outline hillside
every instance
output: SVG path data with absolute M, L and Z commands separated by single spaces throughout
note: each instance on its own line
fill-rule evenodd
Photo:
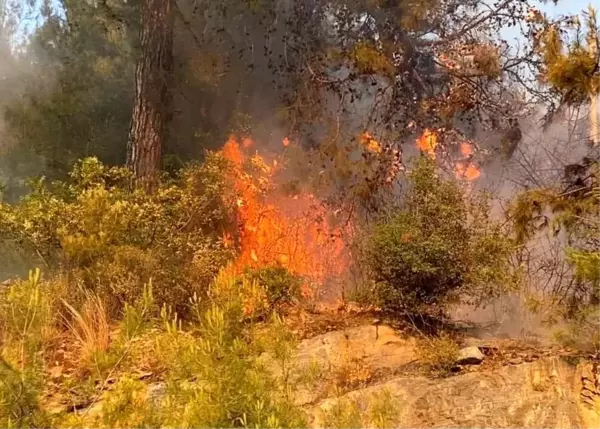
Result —
M 551 427 L 596 428 L 600 422 L 600 370 L 598 357 L 531 339 L 479 338 L 457 332 L 464 355 L 458 359 L 449 374 L 437 375 L 428 371 L 418 353 L 418 338 L 411 327 L 390 326 L 375 318 L 383 315 L 356 310 L 296 312 L 286 322 L 302 337 L 286 369 L 295 381 L 293 402 L 307 413 L 309 427 L 378 427 L 377 418 L 383 419 L 384 427 L 451 427 L 530 428 Z M 54 412 L 70 413 L 82 424 L 102 421 L 105 406 L 103 395 L 80 399 L 80 403 L 74 407 L 67 397 L 50 393 L 48 398 L 54 404 Z M 159 369 L 144 365 L 132 370 L 132 375 L 143 381 L 149 400 L 157 404 L 164 400 L 167 387 Z M 266 352 L 261 357 L 276 375 L 283 376 L 281 366 Z M 103 389 L 106 395 L 111 395 L 117 375 Z

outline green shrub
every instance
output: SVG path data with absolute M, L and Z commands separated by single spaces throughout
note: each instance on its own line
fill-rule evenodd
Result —
M 236 286 L 236 280 L 231 273 L 221 273 L 211 288 L 211 304 L 204 311 L 200 302 L 195 303 L 199 320 L 192 330 L 185 331 L 175 315 L 163 310 L 164 333 L 157 341 L 157 352 L 167 370 L 167 393 L 158 412 L 163 416 L 162 425 L 182 427 L 301 427 L 304 423 L 303 415 L 292 403 L 291 386 L 286 383 L 285 377 L 275 377 L 259 358 L 262 352 L 267 351 L 278 360 L 288 360 L 291 337 L 279 318 L 275 317 L 261 334 L 262 340 L 258 339 L 252 327 L 244 324 L 244 296 L 240 293 L 234 294 L 230 293 Z
M 400 408 L 397 400 L 388 389 L 384 389 L 378 392 L 375 392 L 367 398 L 361 397 L 352 399 L 345 397 L 338 398 L 328 409 L 324 410 L 322 427 L 333 428 L 352 428 L 363 427 L 386 428 L 397 427 L 398 423 L 398 415 Z
M 389 390 L 386 389 L 379 392 L 374 393 L 369 408 L 369 418 L 373 426 L 380 429 L 397 427 L 398 421 L 398 415 L 400 411 L 400 407 L 398 401 Z
M 28 281 L 17 281 L 0 294 L 0 427 L 38 427 L 46 424 L 46 417 L 40 406 L 40 397 L 44 385 L 43 380 L 43 342 L 52 319 L 48 294 L 44 291 L 40 282 L 40 271 L 30 272 Z
M 58 182 L 47 184 L 42 180 L 32 182 L 32 192 L 16 205 L 0 204 L 0 239 L 29 253 L 31 261 L 38 260 L 48 267 L 51 275 L 61 272 L 69 273 L 70 299 L 85 289 L 95 292 L 105 300 L 112 316 L 119 315 L 123 302 L 134 302 L 150 279 L 154 281 L 154 292 L 157 302 L 168 302 L 184 315 L 188 300 L 195 293 L 202 293 L 223 264 L 229 260 L 232 251 L 222 245 L 221 235 L 233 225 L 234 189 L 226 179 L 227 161 L 216 154 L 209 154 L 204 164 L 186 166 L 175 179 L 163 180 L 155 193 L 149 194 L 129 188 L 129 170 L 122 168 L 104 166 L 94 158 L 86 159 L 74 166 L 69 183 Z
M 252 281 L 256 281 L 260 286 L 264 288 L 266 293 L 269 304 L 274 308 L 283 304 L 290 304 L 299 298 L 302 282 L 301 278 L 291 273 L 284 267 L 276 266 L 248 270 L 243 274 Z
M 342 429 L 349 428 L 366 427 L 363 423 L 363 414 L 357 402 L 344 398 L 340 398 L 328 409 L 324 412 L 323 423 L 323 427 L 330 428 L 337 428 Z
M 443 179 L 437 175 L 432 161 L 422 158 L 417 164 L 410 177 L 410 187 L 399 209 L 395 209 L 360 238 L 363 259 L 375 288 L 375 294 L 383 308 L 398 311 L 423 312 L 435 307 L 443 308 L 446 304 L 463 299 L 479 302 L 515 285 L 518 278 L 511 269 L 510 259 L 514 245 L 500 224 L 489 219 L 489 200 L 486 195 L 468 195 L 455 181 Z

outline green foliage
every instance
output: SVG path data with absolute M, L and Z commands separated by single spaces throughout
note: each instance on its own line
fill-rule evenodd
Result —
M 419 360 L 426 370 L 435 375 L 440 376 L 447 375 L 455 365 L 459 354 L 459 348 L 457 344 L 451 337 L 443 333 L 439 337 L 423 338 L 419 341 L 416 349 Z
M 267 267 L 247 270 L 244 275 L 251 281 L 257 282 L 261 287 L 265 289 L 268 302 L 271 307 L 278 307 L 284 304 L 290 304 L 299 298 L 302 279 L 288 271 L 285 267 L 277 266 Z
M 105 162 L 116 164 L 124 161 L 125 149 L 124 141 L 130 122 L 133 97 L 133 85 L 138 15 L 136 2 L 112 1 L 110 8 L 87 2 L 66 0 L 55 3 L 64 11 L 64 18 L 47 6 L 33 13 L 43 19 L 29 38 L 27 48 L 16 58 L 14 68 L 21 71 L 13 84 L 20 89 L 19 96 L 11 98 L 2 112 L 5 126 L 3 130 L 6 144 L 3 166 L 11 177 L 22 178 L 44 173 L 54 178 L 64 177 L 77 159 L 93 155 Z M 17 183 L 10 183 L 11 187 L 17 187 Z
M 29 367 L 23 370 L 16 368 L 0 356 L 0 425 L 7 428 L 14 427 L 24 428 L 29 427 L 37 427 L 44 426 L 46 417 L 40 408 L 40 395 L 43 384 L 42 375 L 34 369 Z
M 337 428 L 341 429 L 348 428 L 364 427 L 362 420 L 361 411 L 358 405 L 355 401 L 339 399 L 325 412 L 323 423 L 323 427 L 332 428 Z
M 266 323 L 259 325 L 249 323 L 247 301 L 255 292 L 249 281 L 241 289 L 233 271 L 223 271 L 211 286 L 207 301 L 192 297 L 190 304 L 197 319 L 185 324 L 164 304 L 158 319 L 151 284 L 135 303 L 125 305 L 118 336 L 111 335 L 110 346 L 94 359 L 97 367 L 94 373 L 75 379 L 72 388 L 79 391 L 89 383 L 97 387 L 86 390 L 94 405 L 101 405 L 77 417 L 54 415 L 52 420 L 55 425 L 115 427 L 302 427 L 305 423 L 303 414 L 293 403 L 293 388 L 290 382 L 290 361 L 295 344 L 295 338 L 276 314 Z M 50 321 L 48 297 L 53 291 L 38 289 L 38 273 L 31 276 L 30 281 L 17 284 L 3 296 L 2 335 L 3 347 L 0 365 L 0 414 L 2 424 L 7 427 L 47 426 L 49 420 L 40 400 L 43 386 L 44 362 L 40 353 L 44 346 L 42 333 Z M 158 370 L 166 383 L 164 392 L 154 392 L 131 374 L 145 350 L 159 361 Z M 71 307 L 77 328 L 84 327 L 87 333 L 80 341 L 95 340 L 95 319 L 89 318 L 85 305 L 80 312 Z M 269 354 L 283 371 L 275 373 L 260 356 L 265 353 Z M 105 389 L 108 379 L 118 380 L 110 389 Z
M 564 101 L 570 104 L 576 104 L 589 101 L 591 94 L 600 94 L 600 71 L 598 67 L 599 53 L 592 50 L 591 43 L 597 43 L 598 31 L 596 21 L 596 11 L 590 7 L 587 17 L 588 35 L 588 45 L 581 42 L 579 32 L 579 22 L 576 20 L 577 30 L 577 36 L 574 42 L 565 47 L 564 34 L 556 25 L 551 25 L 542 32 L 538 49 L 541 53 L 544 65 L 543 78 L 547 84 L 563 96 Z
M 45 424 L 45 416 L 39 405 L 40 397 L 43 387 L 43 341 L 51 319 L 49 297 L 40 284 L 40 270 L 30 272 L 28 281 L 21 281 L 12 285 L 5 291 L 1 291 L 0 300 L 0 341 L 0 425 L 4 427 L 38 427 Z
M 369 408 L 369 419 L 372 423 L 374 427 L 379 429 L 396 427 L 398 423 L 398 414 L 400 411 L 398 401 L 393 396 L 389 390 L 386 389 L 379 392 L 374 393 Z
M 157 423 L 155 413 L 148 398 L 147 386 L 142 382 L 126 376 L 120 379 L 112 391 L 105 396 L 102 408 L 102 421 L 105 427 L 154 427 Z
M 220 236 L 231 224 L 234 196 L 223 173 L 227 168 L 227 162 L 219 156 L 210 154 L 204 164 L 186 167 L 176 179 L 164 180 L 154 194 L 150 195 L 128 188 L 129 173 L 125 168 L 107 167 L 94 158 L 86 159 L 74 166 L 69 183 L 55 182 L 47 186 L 43 181 L 32 182 L 32 192 L 16 205 L 0 204 L 0 238 L 29 252 L 31 260 L 38 259 L 49 267 L 52 274 L 67 270 L 71 279 L 72 292 L 77 293 L 80 284 L 102 296 L 106 301 L 112 314 L 119 313 L 123 302 L 135 302 L 150 278 L 154 281 L 154 296 L 159 303 L 168 302 L 183 314 L 189 298 L 196 292 L 202 294 L 218 270 L 232 254 L 222 244 Z
M 417 164 L 411 176 L 411 186 L 400 209 L 396 209 L 387 217 L 379 221 L 362 239 L 363 259 L 376 286 L 376 292 L 381 304 L 391 310 L 423 311 L 429 308 L 466 298 L 476 303 L 493 296 L 515 285 L 516 279 L 509 265 L 513 244 L 500 224 L 490 219 L 488 198 L 484 195 L 469 196 L 456 182 L 443 179 L 436 175 L 434 163 L 423 157 Z
M 568 292 L 569 296 L 566 302 L 570 307 L 569 311 L 576 310 L 582 305 L 596 306 L 600 300 L 600 269 L 598 263 L 600 259 L 600 223 L 597 219 L 600 215 L 600 192 L 599 167 L 597 161 L 587 167 L 587 183 L 579 183 L 573 188 L 569 187 L 566 191 L 556 187 L 540 188 L 527 191 L 518 195 L 512 203 L 509 213 L 514 222 L 517 238 L 524 245 L 535 238 L 537 233 L 547 230 L 554 231 L 555 236 L 562 230 L 565 234 L 568 246 L 565 250 L 566 260 L 573 265 L 576 288 Z M 561 294 L 566 291 L 553 291 Z
M 400 410 L 400 405 L 389 390 L 383 388 L 381 391 L 375 392 L 368 398 L 353 399 L 344 397 L 338 399 L 329 407 L 324 412 L 322 427 L 333 428 L 350 428 L 363 427 L 386 428 L 398 427 L 398 414 Z
M 303 423 L 302 414 L 292 405 L 292 397 L 284 379 L 276 379 L 258 358 L 263 351 L 268 351 L 279 360 L 287 360 L 289 355 L 289 336 L 278 318 L 274 318 L 264 334 L 270 341 L 250 341 L 255 337 L 244 324 L 243 298 L 239 298 L 237 303 L 228 301 L 224 296 L 235 280 L 228 275 L 220 275 L 212 289 L 221 293 L 220 298 L 209 305 L 208 309 L 198 313 L 200 319 L 192 331 L 184 332 L 175 315 L 168 316 L 168 311 L 163 311 L 165 330 L 163 336 L 157 342 L 159 354 L 169 372 L 167 396 L 163 402 L 164 425 L 183 427 L 297 427 Z
M 129 341 L 143 334 L 144 329 L 147 328 L 150 321 L 156 314 L 156 307 L 154 297 L 152 291 L 152 285 L 150 282 L 144 289 L 142 294 L 136 303 L 132 305 L 125 303 L 123 311 L 123 319 L 121 323 L 120 331 L 125 341 Z
M 514 223 L 518 240 L 526 250 L 529 243 L 534 245 L 538 234 L 551 231 L 553 235 L 566 244 L 564 258 L 572 266 L 572 274 L 549 290 L 543 307 L 536 298 L 532 300 L 536 305 L 531 309 L 535 311 L 546 310 L 548 322 L 553 323 L 562 320 L 567 321 L 567 327 L 557 333 L 557 338 L 560 342 L 583 349 L 597 350 L 600 346 L 600 339 L 598 335 L 598 325 L 600 293 L 600 192 L 599 167 L 597 161 L 587 164 L 585 174 L 587 179 L 568 186 L 566 190 L 556 187 L 539 188 L 523 192 L 513 200 L 509 213 Z

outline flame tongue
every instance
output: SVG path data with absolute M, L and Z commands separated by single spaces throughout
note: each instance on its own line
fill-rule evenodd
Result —
M 471 182 L 479 178 L 481 174 L 479 169 L 470 159 L 474 152 L 474 145 L 468 142 L 460 142 L 460 151 L 462 159 L 456 162 L 454 166 L 455 175 L 457 179 L 465 179 Z M 436 155 L 435 151 L 438 144 L 438 136 L 433 130 L 426 129 L 418 139 L 417 138 L 416 144 L 418 148 L 432 159 L 436 159 Z
M 419 138 L 416 143 L 418 148 L 429 156 L 433 159 L 436 159 L 435 150 L 438 144 L 437 135 L 433 130 L 425 129 L 421 136 Z
M 279 195 L 275 192 L 273 168 L 257 168 L 252 176 L 244 170 L 246 161 L 250 160 L 253 166 L 261 165 L 267 166 L 265 160 L 258 154 L 249 159 L 243 149 L 254 145 L 245 141 L 240 144 L 233 136 L 225 145 L 221 152 L 224 157 L 232 162 L 234 167 L 230 173 L 234 180 L 236 190 L 240 196 L 237 208 L 240 238 L 240 252 L 235 264 L 236 268 L 282 265 L 294 273 L 308 278 L 317 283 L 321 283 L 329 276 L 340 276 L 345 270 L 344 246 L 340 237 L 341 231 L 330 226 L 324 221 L 326 213 L 324 208 L 313 195 L 306 193 L 290 196 Z
M 457 162 L 455 167 L 456 177 L 460 179 L 463 178 L 469 181 L 473 181 L 480 177 L 480 172 L 478 168 L 472 164 L 460 162 Z
M 465 179 L 471 182 L 479 178 L 481 174 L 480 170 L 474 163 L 470 161 L 470 157 L 474 154 L 474 147 L 471 143 L 465 142 L 460 143 L 460 150 L 462 157 L 463 155 L 464 160 L 456 163 L 455 168 L 456 177 L 459 179 Z

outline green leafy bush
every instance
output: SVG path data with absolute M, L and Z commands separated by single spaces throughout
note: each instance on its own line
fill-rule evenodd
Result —
M 301 278 L 291 273 L 284 267 L 275 266 L 256 269 L 248 270 L 243 274 L 252 281 L 256 281 L 260 286 L 264 288 L 266 293 L 269 304 L 274 308 L 283 304 L 290 304 L 299 298 L 302 282 Z
M 104 298 L 112 315 L 119 314 L 123 302 L 134 302 L 142 292 L 144 284 L 153 278 L 155 299 L 159 302 L 168 302 L 183 314 L 188 300 L 194 292 L 201 293 L 231 255 L 231 251 L 223 246 L 221 236 L 232 224 L 235 196 L 225 174 L 229 163 L 217 154 L 209 154 L 204 164 L 185 167 L 175 179 L 164 179 L 155 193 L 149 194 L 129 188 L 129 172 L 126 168 L 107 167 L 93 158 L 83 160 L 74 167 L 69 183 L 55 182 L 47 185 L 43 180 L 32 182 L 32 192 L 16 205 L 0 204 L 0 240 L 11 243 L 29 252 L 30 260 L 38 260 L 49 268 L 50 274 L 68 272 L 71 298 L 82 290 L 91 290 Z
M 421 312 L 436 307 L 443 309 L 444 305 L 463 299 L 478 303 L 516 285 L 517 277 L 511 268 L 510 257 L 513 251 L 513 244 L 503 226 L 489 218 L 489 199 L 484 194 L 468 195 L 455 181 L 445 180 L 437 175 L 432 161 L 422 158 L 417 164 L 410 177 L 410 187 L 399 209 L 395 209 L 364 235 L 360 237 L 363 260 L 375 286 L 375 295 L 385 309 L 399 311 Z

